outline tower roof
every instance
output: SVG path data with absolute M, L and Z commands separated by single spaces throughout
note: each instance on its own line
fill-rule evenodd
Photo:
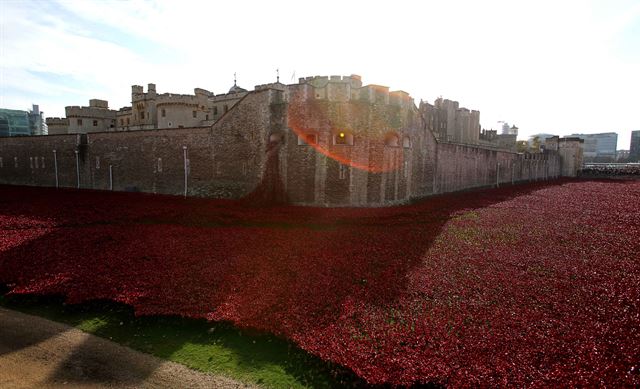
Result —
M 229 93 L 234 93 L 247 92 L 247 90 L 238 86 L 234 83 L 234 85 L 229 89 Z

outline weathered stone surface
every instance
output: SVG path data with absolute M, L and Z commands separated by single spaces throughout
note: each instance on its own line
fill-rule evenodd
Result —
M 56 179 L 53 150 L 56 150 L 58 182 L 61 187 L 75 187 L 79 178 L 81 188 L 105 190 L 129 190 L 180 195 L 184 194 L 185 146 L 187 159 L 187 195 L 226 198 L 243 198 L 252 193 L 263 201 L 285 199 L 294 204 L 322 206 L 379 206 L 402 203 L 429 195 L 486 186 L 575 174 L 580 154 L 579 144 L 563 143 L 560 151 L 551 150 L 541 154 L 520 154 L 486 147 L 438 141 L 413 102 L 404 92 L 388 92 L 388 88 L 372 86 L 360 87 L 356 83 L 342 88 L 316 88 L 310 84 L 296 84 L 286 88 L 265 86 L 247 94 L 211 126 L 190 128 L 61 135 L 17 138 L 0 138 L 0 184 L 55 186 Z

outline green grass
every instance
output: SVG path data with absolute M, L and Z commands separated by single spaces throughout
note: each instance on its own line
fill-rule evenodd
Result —
M 107 301 L 94 301 L 77 305 L 65 305 L 62 298 L 47 296 L 3 296 L 0 290 L 0 306 L 67 324 L 82 330 L 149 354 L 186 365 L 197 370 L 219 374 L 247 383 L 253 383 L 272 388 L 302 388 L 359 387 L 365 385 L 353 373 L 343 368 L 325 362 L 309 354 L 283 339 L 267 334 L 240 330 L 227 323 L 213 323 L 205 321 L 168 316 L 135 317 L 131 307 Z

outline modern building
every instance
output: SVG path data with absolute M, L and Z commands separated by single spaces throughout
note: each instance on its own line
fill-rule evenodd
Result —
M 531 148 L 535 146 L 536 144 L 541 147 L 545 146 L 545 142 L 547 138 L 550 138 L 555 136 L 554 134 L 544 133 L 539 133 L 537 134 L 531 135 L 528 140 L 529 147 Z
M 629 153 L 629 161 L 632 162 L 640 162 L 640 130 L 636 130 L 631 132 L 631 137 Z
M 0 136 L 20 136 L 43 135 L 47 134 L 47 128 L 43 119 L 43 114 L 39 109 L 39 105 L 32 105 L 32 110 L 28 111 L 7 109 L 0 109 Z
M 626 162 L 629 160 L 630 152 L 629 150 L 617 150 L 616 161 L 617 162 Z
M 577 137 L 584 140 L 584 162 L 611 162 L 615 161 L 617 153 L 617 141 L 618 135 L 614 132 L 607 132 L 609 133 L 586 134 L 572 134 L 571 137 Z

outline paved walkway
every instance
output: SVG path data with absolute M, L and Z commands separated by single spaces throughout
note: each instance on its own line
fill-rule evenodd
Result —
M 245 388 L 249 386 L 224 377 L 210 375 L 194 371 L 182 365 L 162 360 L 146 354 L 135 351 L 112 342 L 83 332 L 66 325 L 18 312 L 0 308 L 0 388 L 181 388 Z

